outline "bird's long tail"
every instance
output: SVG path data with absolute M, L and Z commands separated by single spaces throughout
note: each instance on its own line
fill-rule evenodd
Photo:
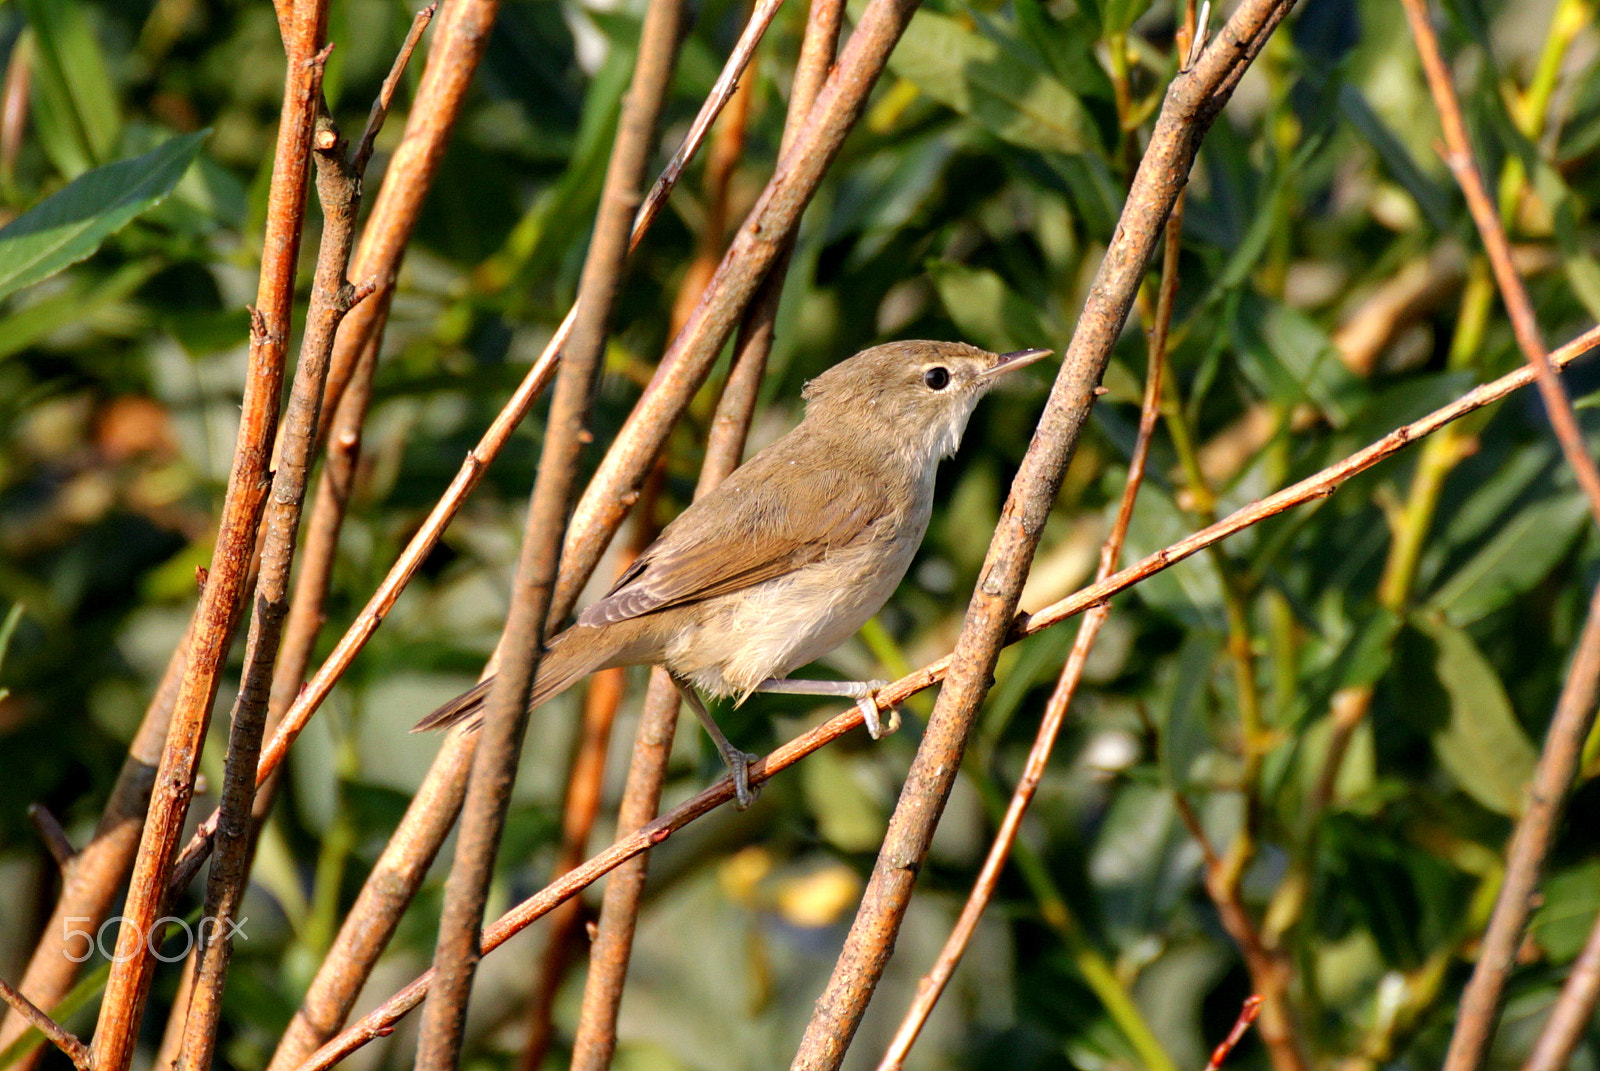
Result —
M 608 630 L 574 626 L 554 637 L 548 644 L 538 666 L 536 680 L 529 699 L 530 709 L 563 692 L 583 676 L 606 665 L 616 652 L 618 644 L 598 642 L 599 634 Z M 466 721 L 469 729 L 476 729 L 481 722 L 485 703 L 495 677 L 491 675 L 466 692 L 444 704 L 418 722 L 412 732 L 443 729 Z

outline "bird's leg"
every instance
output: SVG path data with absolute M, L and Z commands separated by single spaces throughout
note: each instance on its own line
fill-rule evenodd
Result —
M 736 807 L 740 810 L 748 809 L 759 792 L 759 785 L 754 792 L 749 785 L 748 768 L 750 763 L 757 760 L 759 756 L 743 752 L 733 747 L 722 732 L 710 714 L 701 698 L 688 683 L 675 675 L 668 673 L 680 694 L 694 712 L 716 746 L 722 759 L 732 774 L 736 796 Z
M 753 690 L 763 692 L 825 696 L 838 696 L 856 699 L 869 734 L 876 740 L 891 734 L 899 728 L 900 720 L 897 706 L 889 707 L 887 724 L 881 720 L 877 692 L 889 683 L 881 680 L 863 681 L 824 681 L 774 678 L 762 682 Z

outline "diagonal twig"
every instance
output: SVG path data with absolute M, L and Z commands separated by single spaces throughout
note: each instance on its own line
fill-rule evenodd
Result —
M 1571 402 L 1550 364 L 1528 293 L 1517 271 L 1502 220 L 1489 198 L 1472 152 L 1460 106 L 1428 14 L 1426 0 L 1402 0 L 1416 42 L 1430 90 L 1438 110 L 1445 141 L 1444 159 L 1463 191 L 1469 209 L 1485 248 L 1520 349 L 1536 372 L 1539 391 L 1560 446 L 1589 503 L 1595 521 L 1600 525 L 1600 471 L 1584 446 Z
M 1246 0 L 1191 67 L 1177 75 L 1170 87 L 1114 236 L 1104 256 L 1036 432 L 1012 486 L 951 659 L 951 668 L 908 774 L 856 918 L 792 1063 L 796 1070 L 838 1068 L 885 966 L 909 902 L 915 879 L 954 781 L 1000 650 L 1004 645 L 1044 523 L 1093 402 L 1095 391 L 1200 142 L 1241 76 L 1292 5 L 1292 0 Z
M 92 1071 L 93 1066 L 89 1047 L 59 1024 L 9 984 L 0 979 L 0 998 L 14 1011 L 36 1029 L 70 1059 L 78 1071 Z

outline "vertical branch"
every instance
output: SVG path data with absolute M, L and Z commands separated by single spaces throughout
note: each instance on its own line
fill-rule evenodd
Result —
M 799 133 L 740 229 L 688 324 L 672 343 L 653 380 L 609 450 L 574 512 L 562 558 L 565 567 L 551 606 L 559 616 L 569 611 L 635 496 L 639 486 L 677 418 L 698 389 L 756 289 L 794 233 L 801 214 L 864 107 L 868 95 L 919 0 L 871 0 Z
M 343 1026 L 363 986 L 425 876 L 460 809 L 477 735 L 455 730 L 447 735 L 437 757 L 364 884 L 268 1064 L 268 1071 L 287 1071 L 298 1066 Z
M 236 914 L 247 884 L 256 786 L 255 774 L 268 711 L 278 649 L 289 604 L 290 579 L 331 349 L 339 320 L 371 287 L 354 288 L 344 278 L 354 237 L 359 181 L 344 159 L 345 143 L 326 114 L 319 119 L 313 145 L 317 185 L 324 221 L 301 352 L 285 413 L 279 455 L 263 520 L 264 538 L 240 689 L 233 713 L 226 757 L 215 856 L 209 876 L 205 910 L 196 949 L 196 976 L 177 1071 L 201 1071 L 212 1062 Z M 322 63 L 330 48 L 317 56 Z
M 602 1071 L 611 1064 L 616 1042 L 616 1025 L 648 870 L 648 855 L 641 855 L 621 865 L 607 881 L 597 933 L 594 938 L 571 1064 L 574 1071 Z M 761 286 L 741 327 L 734 359 L 718 403 L 695 497 L 708 493 L 739 465 L 772 340 L 772 329 L 788 260 L 787 249 Z M 664 671 L 655 668 L 651 674 L 618 819 L 619 837 L 643 829 L 658 812 L 681 701 L 678 691 Z M 789 150 L 821 87 L 834 54 L 842 17 L 842 0 L 813 0 L 795 73 L 780 154 Z
M 294 273 L 307 195 L 306 182 L 323 68 L 316 58 L 324 35 L 325 5 L 308 0 L 296 9 L 286 68 L 284 100 L 270 189 L 257 307 L 252 318 L 251 341 L 239 436 L 212 562 L 196 616 L 188 662 L 159 769 L 93 1043 L 95 1066 L 101 1071 L 125 1071 L 131 1063 L 138 1026 L 154 968 L 155 923 L 163 910 L 173 858 L 186 818 L 201 747 L 218 685 L 218 676 L 236 625 L 241 594 L 255 544 L 256 521 L 264 502 L 290 326 Z
M 1567 980 L 1522 1071 L 1561 1071 L 1568 1066 L 1572 1055 L 1593 1019 L 1600 992 L 1600 915 L 1597 915 L 1583 948 L 1571 966 Z
M 1478 959 L 1461 999 L 1453 1033 L 1443 1066 L 1444 1071 L 1477 1071 L 1484 1066 L 1498 1017 L 1506 981 L 1515 963 L 1524 928 L 1536 899 L 1538 882 L 1551 845 L 1564 800 L 1581 762 L 1584 744 L 1593 725 L 1600 688 L 1600 590 L 1596 589 L 1529 788 L 1526 808 L 1516 826 L 1509 845 L 1504 879 L 1480 947 Z
M 920 867 L 953 782 L 1000 649 L 1012 627 L 1018 597 L 1051 504 L 1060 485 L 1105 366 L 1203 135 L 1249 64 L 1291 5 L 1290 0 L 1245 0 L 1192 69 L 1180 73 L 1170 87 L 1113 238 L 1105 254 L 1036 433 L 1013 484 L 951 660 L 951 668 L 908 775 L 856 919 L 792 1064 L 795 1069 L 838 1068 L 888 959 Z
M 920 982 L 910 1006 L 877 1071 L 899 1071 L 959 963 L 993 895 L 1049 760 L 1066 713 L 1080 683 L 1091 650 L 1111 609 L 1107 601 L 1088 610 L 1050 699 L 1006 811 L 977 879 L 934 965 Z M 1102 546 L 1096 581 L 1102 581 L 1114 572 L 1121 553 L 1145 471 L 1149 449 L 1160 413 L 1167 341 L 1177 284 L 1184 191 L 1180 191 L 1167 221 L 1159 298 L 1148 336 L 1148 368 L 1136 438 L 1126 482 L 1113 527 Z M 1139 1017 L 1123 989 L 1115 999 L 1127 1002 L 1117 1020 L 1125 1028 L 1137 1022 L 1131 1039 L 1151 1068 L 1172 1068 L 1170 1059 Z M 1180 56 L 1187 51 L 1181 34 L 1176 45 Z
M 501 648 L 503 661 L 489 693 L 463 809 L 459 840 L 449 878 L 434 960 L 438 980 L 425 1007 L 417 1060 L 418 1071 L 443 1071 L 458 1065 L 467 1004 L 480 952 L 480 935 L 484 906 L 528 715 L 528 700 L 537 670 L 560 559 L 561 537 L 584 441 L 589 437 L 585 427 L 606 333 L 628 250 L 633 218 L 641 199 L 647 163 L 676 57 L 683 16 L 682 0 L 653 0 L 646 12 L 635 69 L 621 116 L 590 247 L 580 282 L 573 329 L 558 375 Z

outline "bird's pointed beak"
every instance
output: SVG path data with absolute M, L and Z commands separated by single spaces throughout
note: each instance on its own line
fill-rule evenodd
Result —
M 1021 350 L 1000 355 L 995 364 L 981 373 L 982 378 L 995 379 L 1050 355 L 1054 352 L 1050 349 L 1034 348 Z

